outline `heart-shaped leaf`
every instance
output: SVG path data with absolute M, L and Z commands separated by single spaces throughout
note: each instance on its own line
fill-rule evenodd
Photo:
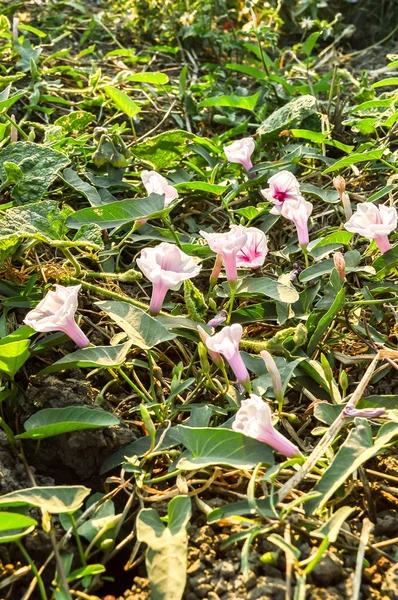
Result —
M 21 439 L 41 439 L 77 430 L 102 428 L 119 424 L 119 419 L 110 413 L 99 409 L 94 409 L 78 406 L 70 406 L 62 408 L 49 408 L 38 411 L 24 423 L 25 433 L 17 435 L 16 438 Z

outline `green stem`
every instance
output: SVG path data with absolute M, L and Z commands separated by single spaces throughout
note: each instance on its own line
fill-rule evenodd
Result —
M 18 123 L 17 123 L 6 113 L 2 113 L 2 116 L 6 118 L 11 124 L 20 134 L 26 141 L 27 139 L 28 141 L 29 137 L 23 130 Z
M 304 256 L 305 264 L 306 268 L 310 267 L 309 266 L 309 261 L 308 252 L 306 246 L 302 245 L 301 244 L 301 248 Z
M 148 403 L 148 399 L 142 392 L 139 388 L 128 376 L 121 368 L 122 367 L 115 367 L 115 369 L 119 374 L 128 384 L 140 397 L 144 402 L 144 403 Z
M 61 248 L 64 254 L 68 260 L 73 266 L 75 270 L 74 277 L 79 278 L 80 277 L 82 273 L 81 268 L 77 260 L 73 255 L 68 248 Z
M 68 515 L 70 519 L 73 531 L 78 549 L 79 555 L 83 566 L 85 567 L 87 566 L 87 562 L 82 545 L 80 537 L 78 531 L 76 523 L 76 521 L 73 514 L 69 513 Z
M 154 382 L 154 381 L 153 360 L 151 351 L 149 349 L 147 352 L 149 369 L 150 381 L 150 393 L 154 402 L 156 402 L 156 394 Z
M 38 585 L 40 593 L 42 600 L 48 600 L 46 592 L 43 581 L 35 564 L 27 551 L 20 540 L 17 540 L 16 543 L 19 549 L 27 562 L 31 568 L 34 575 L 37 580 Z
M 72 277 L 62 278 L 61 282 L 62 281 L 71 284 L 81 284 L 83 288 L 84 288 L 98 294 L 117 300 L 121 301 L 126 302 L 140 308 L 145 311 L 149 311 L 149 305 L 140 301 L 132 299 L 131 297 L 120 294 L 99 286 L 88 283 Z M 169 314 L 161 311 L 159 314 Z
M 181 248 L 181 244 L 179 239 L 176 233 L 173 228 L 169 218 L 167 217 L 169 216 L 163 216 L 162 218 L 163 222 L 168 230 L 169 230 L 178 247 Z

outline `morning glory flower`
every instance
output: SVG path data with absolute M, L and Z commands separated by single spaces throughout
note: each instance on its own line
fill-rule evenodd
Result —
M 177 246 L 166 242 L 164 242 L 154 247 L 142 249 L 140 257 L 137 260 L 137 264 L 140 269 L 148 280 L 152 282 L 153 286 L 149 310 L 152 315 L 157 315 L 161 309 L 167 292 L 171 289 L 178 290 L 184 280 L 191 279 L 200 273 L 201 267 L 196 263 L 195 259 L 181 251 Z
M 383 205 L 377 206 L 370 202 L 357 204 L 357 210 L 345 224 L 345 229 L 351 232 L 356 233 L 370 240 L 375 240 L 381 252 L 385 254 L 391 247 L 388 235 L 397 228 L 397 211 L 394 207 L 390 207 Z
M 247 137 L 240 140 L 236 140 L 231 144 L 227 146 L 224 146 L 224 152 L 229 162 L 242 164 L 247 172 L 251 169 L 253 165 L 251 160 L 251 156 L 255 148 L 255 143 L 252 137 Z
M 301 455 L 299 449 L 290 441 L 272 426 L 271 411 L 268 405 L 257 395 L 251 394 L 248 400 L 243 400 L 240 408 L 237 412 L 232 426 L 233 430 L 242 433 L 247 436 L 258 440 L 267 444 L 288 458 Z
M 42 333 L 48 333 L 56 331 L 61 331 L 70 337 L 79 347 L 83 348 L 89 345 L 89 340 L 80 328 L 75 321 L 75 315 L 78 305 L 78 294 L 82 285 L 64 287 L 63 285 L 55 284 L 55 291 L 49 291 L 37 306 L 25 316 L 24 323 L 36 331 Z
M 221 331 L 214 335 L 207 338 L 205 342 L 206 346 L 210 351 L 221 354 L 227 360 L 239 383 L 249 392 L 251 388 L 250 377 L 239 350 L 239 345 L 243 332 L 241 324 L 234 324 L 231 326 L 225 326 Z

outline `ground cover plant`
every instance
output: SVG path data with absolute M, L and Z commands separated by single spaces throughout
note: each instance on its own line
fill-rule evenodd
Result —
M 30 1 L 0 3 L 0 444 L 0 598 L 27 600 L 135 600 L 376 599 L 397 598 L 398 583 L 398 454 L 397 188 L 398 49 L 393 2 L 196 2 L 123 0 L 119 2 Z

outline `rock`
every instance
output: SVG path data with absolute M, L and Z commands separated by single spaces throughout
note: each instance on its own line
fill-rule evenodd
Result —
M 326 589 L 324 588 L 313 588 L 308 599 L 309 600 L 342 600 L 342 596 L 340 592 L 335 588 L 331 587 Z
M 205 598 L 212 589 L 212 587 L 210 584 L 204 583 L 198 586 L 196 590 L 196 596 L 199 598 Z
M 398 596 L 398 564 L 395 565 L 386 571 L 381 587 L 381 591 L 389 598 L 396 600 Z
M 327 586 L 337 583 L 342 579 L 343 573 L 343 564 L 340 558 L 338 558 L 336 554 L 331 552 L 326 552 L 312 572 L 313 578 L 318 585 Z
M 230 562 L 226 561 L 222 561 L 224 562 L 221 562 L 217 569 L 222 577 L 228 579 L 235 575 L 235 570 L 233 566 Z

